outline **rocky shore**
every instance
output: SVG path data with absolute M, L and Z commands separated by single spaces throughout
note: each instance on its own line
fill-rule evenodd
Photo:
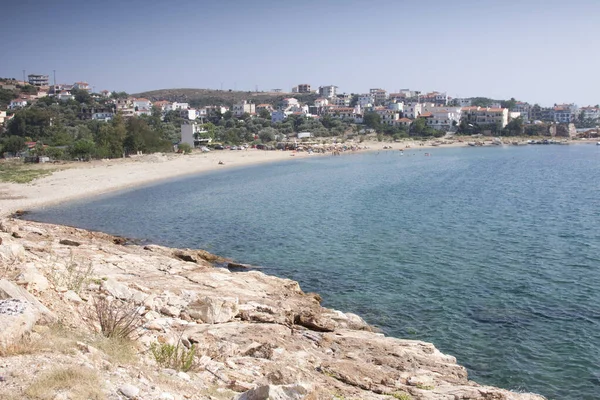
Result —
M 428 343 L 387 337 L 375 331 L 357 315 L 321 307 L 319 294 L 303 293 L 297 282 L 266 275 L 245 265 L 235 264 L 203 251 L 127 244 L 122 238 L 85 230 L 6 218 L 0 224 L 0 399 L 314 399 L 519 399 L 524 400 L 543 399 L 540 395 L 517 393 L 468 381 L 466 369 Z M 129 338 L 106 337 L 100 333 L 98 305 L 110 304 L 106 311 L 130 308 L 133 328 Z M 165 366 L 162 350 L 171 348 L 191 357 Z

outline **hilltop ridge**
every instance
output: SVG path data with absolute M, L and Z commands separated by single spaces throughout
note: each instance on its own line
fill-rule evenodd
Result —
M 217 104 L 231 106 L 235 103 L 245 100 L 258 104 L 264 103 L 275 104 L 288 97 L 293 97 L 302 102 L 311 102 L 320 96 L 316 93 L 267 92 L 245 91 L 219 90 L 195 88 L 173 88 L 169 89 L 161 89 L 148 91 L 132 94 L 132 96 L 146 98 L 152 101 L 164 100 L 186 102 L 195 107 Z

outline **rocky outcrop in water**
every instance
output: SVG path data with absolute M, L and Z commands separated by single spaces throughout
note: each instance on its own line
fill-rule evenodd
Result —
M 227 266 L 227 261 L 202 251 L 174 249 L 154 245 L 144 246 L 126 245 L 109 235 L 72 228 L 7 219 L 0 225 L 0 318 L 2 357 L 0 361 L 0 398 L 27 398 L 36 387 L 36 381 L 57 368 L 69 368 L 98 380 L 96 398 L 179 399 L 431 399 L 543 399 L 538 395 L 517 393 L 477 384 L 468 380 L 466 369 L 428 343 L 387 337 L 375 331 L 357 315 L 321 307 L 318 295 L 304 293 L 295 281 L 275 277 L 247 268 L 216 268 L 212 262 Z M 108 300 L 119 299 L 135 305 L 141 324 L 137 329 L 133 355 L 125 361 L 91 331 L 90 307 L 99 296 Z M 178 371 L 160 364 L 152 349 L 170 344 L 195 351 L 193 364 L 188 371 Z M 74 388 L 56 388 L 52 398 L 78 398 Z M 60 335 L 50 335 L 55 329 L 62 329 Z M 72 336 L 72 343 L 63 341 Z

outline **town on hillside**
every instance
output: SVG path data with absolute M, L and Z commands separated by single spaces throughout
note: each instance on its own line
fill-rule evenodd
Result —
M 174 99 L 169 96 L 132 96 L 126 93 L 104 90 L 97 92 L 85 81 L 69 84 L 50 84 L 49 75 L 29 74 L 26 80 L 0 79 L 0 138 L 1 152 L 4 157 L 44 155 L 53 159 L 81 159 L 121 157 L 131 153 L 179 150 L 210 145 L 245 145 L 272 148 L 275 143 L 333 138 L 343 140 L 372 136 L 381 141 L 401 140 L 405 138 L 436 138 L 462 135 L 471 136 L 515 136 L 581 138 L 599 137 L 600 109 L 599 105 L 580 107 L 574 104 L 556 104 L 549 108 L 513 99 L 497 100 L 484 97 L 451 98 L 444 92 L 423 92 L 407 89 L 390 92 L 380 88 L 370 89 L 368 93 L 342 93 L 336 85 L 325 85 L 313 90 L 310 84 L 299 84 L 286 93 L 278 89 L 268 92 L 237 92 L 237 100 L 230 101 L 216 91 L 204 98 Z

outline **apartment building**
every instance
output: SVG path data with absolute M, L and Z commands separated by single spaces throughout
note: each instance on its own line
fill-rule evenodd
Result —
M 327 85 L 329 86 L 323 86 L 319 87 L 319 95 L 326 98 L 330 99 L 335 97 L 337 92 L 337 86 L 331 85 Z
M 374 88 L 376 89 L 370 89 L 369 94 L 373 96 L 375 104 L 378 105 L 383 104 L 388 98 L 388 94 L 386 90 L 378 88 Z
M 29 84 L 35 86 L 39 87 L 44 86 L 48 86 L 49 84 L 49 76 L 47 75 L 29 74 L 28 76 L 28 80 Z
M 465 107 L 461 109 L 462 114 L 468 123 L 480 125 L 500 125 L 503 129 L 508 123 L 508 108 L 493 108 L 473 106 L 471 107 Z

